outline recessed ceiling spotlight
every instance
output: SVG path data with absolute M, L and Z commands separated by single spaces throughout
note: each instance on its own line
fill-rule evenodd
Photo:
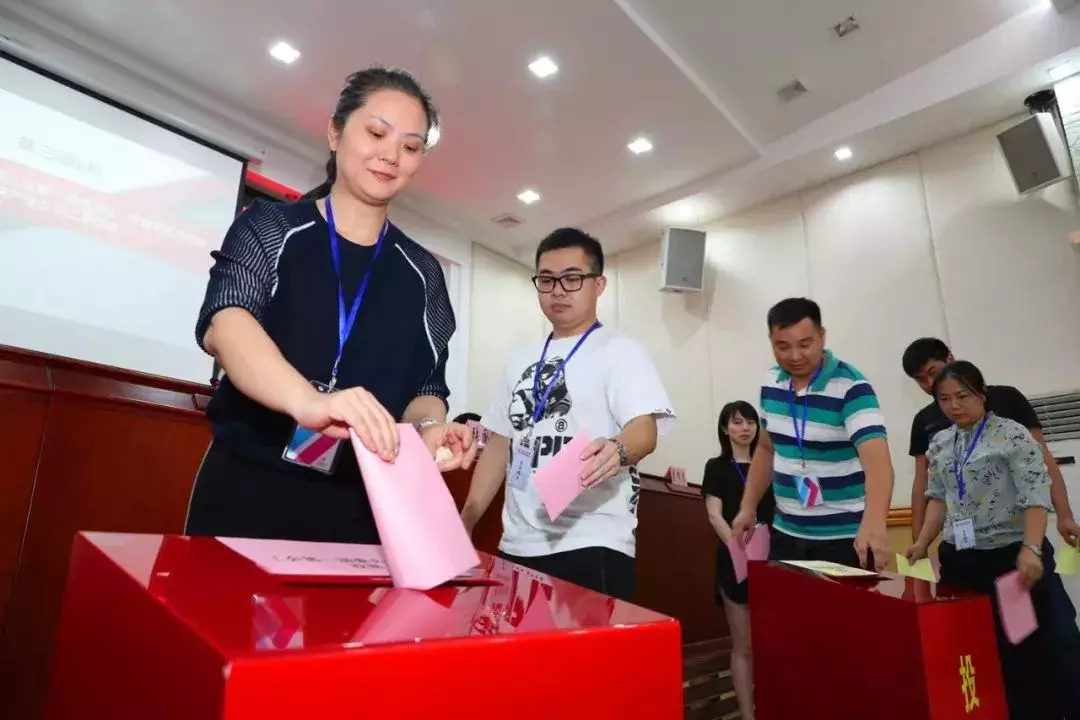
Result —
M 275 59 L 285 64 L 293 64 L 300 56 L 300 52 L 288 43 L 284 41 L 279 41 L 271 46 L 268 53 Z
M 558 67 L 550 57 L 546 56 L 541 56 L 529 64 L 528 68 L 538 79 L 544 79 L 554 75 L 558 72 Z
M 523 204 L 530 205 L 540 200 L 540 194 L 532 188 L 524 190 L 517 195 L 518 198 Z
M 628 144 L 628 149 L 633 153 L 637 155 L 649 152 L 654 148 L 652 144 L 646 137 L 638 137 Z
M 846 161 L 852 158 L 853 153 L 850 147 L 846 146 L 843 146 L 835 150 L 834 155 L 838 161 Z

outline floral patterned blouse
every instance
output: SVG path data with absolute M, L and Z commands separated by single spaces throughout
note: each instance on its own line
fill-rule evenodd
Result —
M 1015 421 L 989 413 L 986 426 L 963 469 L 965 492 L 961 503 L 954 467 L 962 461 L 978 425 L 968 431 L 954 425 L 934 436 L 927 454 L 929 475 L 926 497 L 944 501 L 947 509 L 943 535 L 945 542 L 954 543 L 953 520 L 958 515 L 974 519 L 975 549 L 994 549 L 1021 542 L 1023 537 L 1023 511 L 1030 507 L 1051 507 L 1050 479 L 1040 446 L 1027 429 Z

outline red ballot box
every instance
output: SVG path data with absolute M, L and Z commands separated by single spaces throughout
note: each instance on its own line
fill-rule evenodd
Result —
M 78 718 L 181 720 L 264 720 L 306 718 L 536 718 L 565 717 L 679 719 L 683 712 L 680 631 L 675 620 L 488 556 L 481 557 L 485 585 L 444 586 L 427 592 L 368 585 L 287 585 L 213 539 L 172 536 L 81 533 L 74 543 L 45 716 L 51 720 Z
M 754 670 L 756 715 L 761 720 L 829 718 L 835 720 L 952 720 L 1005 720 L 1007 713 L 989 597 L 949 590 L 922 580 L 890 576 L 862 579 L 835 579 L 781 564 L 750 563 L 750 607 Z

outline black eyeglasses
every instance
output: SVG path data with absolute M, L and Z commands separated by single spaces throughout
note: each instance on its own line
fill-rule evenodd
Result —
M 580 291 L 586 279 L 597 278 L 601 276 L 599 273 L 571 273 L 560 276 L 543 275 L 533 276 L 532 281 L 538 292 L 545 294 L 553 292 L 557 283 L 565 292 L 575 292 Z

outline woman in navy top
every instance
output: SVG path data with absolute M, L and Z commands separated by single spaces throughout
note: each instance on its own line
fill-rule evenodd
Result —
M 753 719 L 753 693 L 747 582 L 737 582 L 730 554 L 726 544 L 732 537 L 731 523 L 739 511 L 751 459 L 757 444 L 759 428 L 759 415 L 751 404 L 744 401 L 730 402 L 722 408 L 718 424 L 718 435 L 722 450 L 721 456 L 708 460 L 704 472 L 703 487 L 709 519 L 719 538 L 716 559 L 716 599 L 724 608 L 732 639 L 732 677 L 742 717 Z M 758 504 L 757 521 L 771 526 L 775 509 L 775 499 L 771 486 Z
M 378 535 L 347 432 L 354 429 L 366 448 L 392 462 L 399 448 L 397 422 L 415 424 L 444 469 L 469 466 L 476 452 L 471 430 L 446 421 L 448 390 L 445 379 L 448 344 L 455 327 L 442 269 L 435 257 L 405 235 L 388 218 L 388 204 L 408 185 L 421 164 L 438 117 L 429 96 L 407 72 L 373 67 L 350 76 L 327 128 L 331 152 L 326 182 L 302 200 L 286 204 L 257 201 L 234 221 L 215 260 L 196 330 L 197 341 L 226 371 L 207 410 L 214 437 L 195 482 L 187 520 L 187 534 L 377 543 Z

